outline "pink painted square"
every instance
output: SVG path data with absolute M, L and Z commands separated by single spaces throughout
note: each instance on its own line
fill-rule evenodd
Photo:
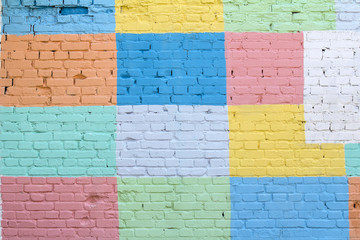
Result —
M 225 32 L 225 49 L 227 76 L 227 105 L 262 104 L 303 104 L 304 74 L 303 62 L 304 57 L 303 38 L 303 33 L 237 33 Z
M 3 214 L 2 225 L 2 235 L 3 239 L 12 240 L 29 239 L 40 240 L 44 239 L 59 240 L 82 239 L 82 240 L 119 239 L 119 223 L 118 214 L 117 181 L 115 177 L 105 177 L 93 178 L 89 177 L 73 178 L 45 177 L 47 178 L 35 177 L 1 177 L 1 190 Z

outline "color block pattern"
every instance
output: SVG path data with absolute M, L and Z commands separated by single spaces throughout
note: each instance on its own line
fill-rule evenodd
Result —
M 238 32 L 292 32 L 318 30 L 331 30 L 335 29 L 336 21 L 335 4 L 333 0 L 310 0 L 308 1 L 266 0 L 267 1 L 259 0 L 250 1 L 236 0 L 224 1 L 224 13 L 225 31 Z
M 106 239 L 117 240 L 231 240 L 360 240 L 360 123 L 359 119 L 360 67 L 360 0 L 0 0 L 0 138 L 0 240 L 102 240 Z
M 89 177 L 77 178 L 55 178 L 21 177 L 2 177 L 1 181 L 3 215 L 2 225 L 3 229 L 3 239 L 50 239 L 59 240 L 82 239 L 119 239 L 119 233 L 118 229 L 119 223 L 118 209 L 117 182 L 116 178 L 93 178 Z
M 118 85 L 117 92 L 118 96 L 117 105 L 163 105 L 167 104 L 188 105 L 226 105 L 226 67 L 224 51 L 224 33 L 195 33 L 193 34 L 117 34 L 118 64 Z
M 11 35 L 6 37 L 2 36 L 2 45 L 1 58 L 4 63 L 1 70 L 1 87 L 3 87 L 0 97 L 1 105 L 12 106 L 65 106 L 88 105 L 116 105 L 116 84 L 117 80 L 116 61 L 116 49 L 115 34 L 79 34 L 69 35 L 61 34 L 59 35 L 35 35 L 17 36 Z
M 115 163 L 115 136 L 116 128 L 115 124 L 116 112 L 115 106 L 103 107 L 67 107 L 39 108 L 34 107 L 28 108 L 18 108 L 4 107 L 0 108 L 0 119 L 2 123 L 0 130 L 0 138 L 2 146 L 1 154 L 0 171 L 0 175 L 21 176 L 67 176 L 71 177 L 78 176 L 113 176 L 116 174 Z
M 230 178 L 231 192 L 231 235 L 232 239 L 333 239 L 349 239 L 349 221 L 348 217 L 349 213 L 348 206 L 349 195 L 348 191 L 347 178 L 343 177 L 314 177 L 298 178 L 292 177 L 290 178 Z
M 257 176 L 270 176 L 274 177 L 287 176 L 345 176 L 345 171 L 344 146 L 341 144 L 305 144 L 304 119 L 304 109 L 302 105 L 244 105 L 242 106 L 229 106 L 230 152 L 230 176 L 246 176 L 250 177 Z
M 145 33 L 194 32 L 224 32 L 223 13 L 223 5 L 221 0 L 199 1 L 188 0 L 168 1 L 149 1 L 135 0 L 131 1 L 115 0 L 116 4 L 116 33 Z
M 228 147 L 229 141 L 227 107 L 223 106 L 176 106 L 172 105 L 160 106 L 153 105 L 147 106 L 133 106 L 117 106 L 117 134 L 116 138 L 117 166 L 119 176 L 180 176 L 184 177 L 199 176 L 229 176 L 229 149 Z
M 224 239 L 230 239 L 230 191 L 229 178 L 218 177 L 220 178 L 118 178 L 120 230 L 120 238 L 131 240 L 166 239 L 209 239 L 213 240 Z
M 276 33 L 227 33 L 225 34 L 227 78 L 227 104 L 232 105 L 255 104 L 303 104 L 303 87 L 304 83 L 303 78 L 303 33 L 286 33 L 282 34 Z

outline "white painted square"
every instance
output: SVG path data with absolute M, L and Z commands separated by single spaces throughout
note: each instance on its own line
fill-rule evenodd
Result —
M 228 115 L 227 106 L 202 106 L 155 105 L 139 106 L 135 105 L 133 106 L 117 106 L 117 128 L 116 147 L 118 175 L 123 176 L 198 176 L 229 176 L 229 138 Z
M 313 32 L 304 32 L 304 76 L 305 80 L 304 89 L 305 126 L 306 140 L 307 143 L 355 143 L 360 141 L 360 112 L 359 108 L 360 102 L 360 32 L 342 31 L 315 31 Z

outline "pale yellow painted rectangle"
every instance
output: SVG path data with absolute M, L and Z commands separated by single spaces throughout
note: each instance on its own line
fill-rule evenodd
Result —
M 230 176 L 257 177 L 314 176 L 345 176 L 345 165 L 344 144 L 305 144 L 304 119 L 304 109 L 303 105 L 243 105 L 241 106 L 228 106 L 229 112 L 229 118 L 230 140 L 229 144 L 230 154 Z
M 116 33 L 179 33 L 202 32 L 224 32 L 223 7 L 222 0 L 116 0 L 116 12 L 115 16 L 116 24 Z

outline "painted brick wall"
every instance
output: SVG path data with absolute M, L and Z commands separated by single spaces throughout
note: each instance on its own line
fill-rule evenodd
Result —
M 2 55 L 3 66 L 1 70 L 2 82 L 0 99 L 3 105 L 16 106 L 50 106 L 99 105 L 107 105 L 116 104 L 116 49 L 115 34 L 82 34 L 80 35 L 66 34 L 60 35 L 49 35 L 3 36 Z
M 88 177 L 80 178 L 53 178 L 21 177 L 17 178 L 13 177 L 2 177 L 1 182 L 3 217 L 2 223 L 3 229 L 3 239 L 54 239 L 58 240 L 83 239 L 119 239 L 119 234 L 118 229 L 119 223 L 117 197 L 117 187 L 116 178 L 92 178 Z
M 360 128 L 359 107 L 360 99 L 358 94 L 360 90 L 360 32 L 329 31 L 325 32 L 314 31 L 314 32 L 304 32 L 304 53 L 305 51 L 304 66 L 305 75 L 304 84 L 304 100 L 306 127 L 306 142 L 319 143 L 325 142 L 334 143 L 358 143 L 360 140 Z
M 125 178 L 119 179 L 118 184 L 120 220 L 120 236 L 130 240 L 161 239 L 230 239 L 230 195 L 229 178 Z
M 124 176 L 229 176 L 229 170 L 228 161 L 229 155 L 228 143 L 229 139 L 227 112 L 227 107 L 223 106 L 176 106 L 172 105 L 160 106 L 162 105 L 138 106 L 121 106 L 117 107 L 117 136 L 116 143 L 118 175 Z
M 232 224 L 231 228 L 233 239 L 348 239 L 349 233 L 349 226 L 348 217 L 349 213 L 348 204 L 349 195 L 347 181 L 346 177 L 335 177 L 323 178 L 319 177 L 297 178 L 291 177 L 289 178 L 231 178 L 231 211 Z
M 0 240 L 68 240 L 72 239 L 91 240 L 114 239 L 129 240 L 161 239 L 180 240 L 242 240 L 277 239 L 292 240 L 360 240 L 360 141 L 359 137 L 360 49 L 360 0 L 67 0 L 0 0 L 0 217 Z
M 11 107 L 1 108 L 0 117 L 2 124 L 0 129 L 1 149 L 1 160 L 0 165 L 1 175 L 24 176 L 115 176 L 115 112 L 115 106 L 103 107 L 94 107 L 59 107 L 47 108 L 35 107 L 13 108 Z
M 117 34 L 118 64 L 118 105 L 130 105 L 134 104 L 153 105 L 165 104 L 194 105 L 202 104 L 209 105 L 222 105 L 226 104 L 226 67 L 224 55 L 224 33 L 203 33 L 179 34 Z
M 2 16 L 4 29 L 3 30 L 5 34 L 18 34 L 22 35 L 31 34 L 62 34 L 81 33 L 85 34 L 94 33 L 114 33 L 115 25 L 115 17 L 114 0 L 2 0 L 3 4 L 3 12 Z

